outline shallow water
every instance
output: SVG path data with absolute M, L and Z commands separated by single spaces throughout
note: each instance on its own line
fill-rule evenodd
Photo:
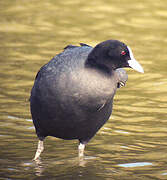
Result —
M 166 111 L 167 103 L 167 95 L 166 91 L 167 79 L 166 73 L 167 65 L 166 61 L 167 57 L 166 53 L 167 41 L 167 19 L 166 2 L 162 0 L 153 1 L 149 0 L 145 1 L 119 0 L 76 1 L 72 0 L 62 1 L 44 0 L 46 1 L 32 0 L 27 1 L 8 0 L 4 1 L 0 1 L 0 111 L 0 179 L 87 179 L 91 180 L 102 179 L 167 179 L 167 115 Z M 86 148 L 86 156 L 83 162 L 79 162 L 77 158 L 77 141 L 66 141 L 50 137 L 45 140 L 45 150 L 42 155 L 41 161 L 35 163 L 31 161 L 34 155 L 37 144 L 37 139 L 34 130 L 29 110 L 29 96 L 35 75 L 41 66 L 47 62 L 64 48 L 67 44 L 77 44 L 81 42 L 89 44 L 93 46 L 99 42 L 108 39 L 118 39 L 128 44 L 132 49 L 137 60 L 141 63 L 145 70 L 145 74 L 141 74 L 131 70 L 127 70 L 129 77 L 126 87 L 119 89 L 115 97 L 113 113 L 109 121 L 105 125 L 90 142 Z

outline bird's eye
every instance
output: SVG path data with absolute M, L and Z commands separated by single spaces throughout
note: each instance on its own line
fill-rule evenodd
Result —
M 126 53 L 127 52 L 123 51 L 122 50 L 121 55 L 125 55 Z

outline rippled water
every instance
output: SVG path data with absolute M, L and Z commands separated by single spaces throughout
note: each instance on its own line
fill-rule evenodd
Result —
M 76 1 L 72 0 L 62 1 L 44 0 L 46 1 L 32 0 L 27 1 L 8 0 L 4 1 L 0 1 L 0 179 L 87 179 L 91 180 L 102 179 L 167 179 L 167 115 L 166 111 L 167 103 L 167 95 L 166 91 L 167 79 L 167 65 L 166 61 L 167 57 L 166 49 L 167 45 L 167 20 L 166 1 L 161 0 L 153 1 L 149 0 L 145 1 L 119 0 Z M 77 160 L 77 141 L 66 141 L 50 137 L 45 140 L 45 151 L 43 152 L 41 161 L 37 163 L 31 161 L 34 155 L 37 144 L 37 139 L 34 130 L 29 110 L 29 96 L 35 75 L 41 66 L 47 62 L 58 53 L 68 44 L 77 44 L 81 42 L 89 44 L 93 46 L 99 42 L 108 39 L 118 39 L 126 43 L 132 48 L 136 58 L 141 63 L 145 70 L 145 74 L 140 74 L 128 69 L 129 79 L 125 87 L 120 89 L 115 97 L 114 108 L 111 118 L 90 142 L 86 148 L 86 155 L 85 159 L 82 163 Z

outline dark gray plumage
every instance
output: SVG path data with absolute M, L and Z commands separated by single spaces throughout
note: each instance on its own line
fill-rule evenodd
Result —
M 36 77 L 31 93 L 30 101 L 32 118 L 35 126 L 37 135 L 39 139 L 38 149 L 34 159 L 37 159 L 43 150 L 43 141 L 46 136 L 52 136 L 69 140 L 74 139 L 78 139 L 80 143 L 79 150 L 79 155 L 82 156 L 84 147 L 109 118 L 112 111 L 113 98 L 117 88 L 121 85 L 124 85 L 127 80 L 127 75 L 125 70 L 118 68 L 125 67 L 130 67 L 127 60 L 131 60 L 129 49 L 126 45 L 116 40 L 109 40 L 99 44 L 94 48 L 85 44 L 81 44 L 81 46 L 76 46 L 70 45 L 65 47 L 64 51 L 56 56 L 48 63 L 41 68 Z

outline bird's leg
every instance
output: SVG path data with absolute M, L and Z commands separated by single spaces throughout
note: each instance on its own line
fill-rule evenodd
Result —
M 84 154 L 85 144 L 80 143 L 78 147 L 78 154 L 79 158 L 83 158 L 84 156 Z
M 44 149 L 43 141 L 39 140 L 38 143 L 37 151 L 36 152 L 35 156 L 33 160 L 37 160 L 40 156 L 40 155 L 43 151 Z

